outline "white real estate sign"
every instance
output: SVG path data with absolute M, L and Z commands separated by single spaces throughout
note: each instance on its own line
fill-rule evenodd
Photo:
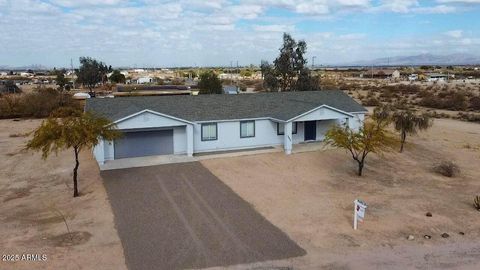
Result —
M 353 223 L 354 230 L 356 230 L 358 225 L 358 221 L 363 221 L 364 217 L 365 217 L 365 213 L 367 206 L 368 205 L 364 202 L 358 199 L 357 198 L 354 202 L 354 225 Z

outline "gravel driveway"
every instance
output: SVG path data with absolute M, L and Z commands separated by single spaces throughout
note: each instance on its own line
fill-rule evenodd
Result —
M 200 268 L 230 265 L 288 258 L 305 255 L 305 251 L 280 230 L 260 215 L 247 203 L 198 162 L 116 170 L 101 172 L 115 217 L 116 226 L 123 244 L 128 269 L 173 269 Z

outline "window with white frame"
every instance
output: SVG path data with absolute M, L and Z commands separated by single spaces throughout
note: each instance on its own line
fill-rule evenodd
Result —
M 217 123 L 206 123 L 201 125 L 201 139 L 202 141 L 206 141 L 217 140 L 217 133 L 218 129 L 217 128 Z
M 241 121 L 240 124 L 240 137 L 243 138 L 255 137 L 255 121 Z
M 277 135 L 284 135 L 284 123 L 277 123 Z M 297 122 L 293 122 L 292 125 L 292 134 L 297 134 Z

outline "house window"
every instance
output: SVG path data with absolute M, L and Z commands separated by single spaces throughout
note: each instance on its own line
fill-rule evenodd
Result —
M 244 121 L 240 122 L 240 137 L 243 138 L 255 137 L 255 121 Z
M 217 123 L 207 123 L 201 125 L 201 140 L 204 141 L 208 141 L 217 140 L 217 133 L 218 129 L 217 128 Z
M 284 123 L 277 123 L 277 135 L 284 135 Z M 297 122 L 293 122 L 292 125 L 292 134 L 297 134 Z

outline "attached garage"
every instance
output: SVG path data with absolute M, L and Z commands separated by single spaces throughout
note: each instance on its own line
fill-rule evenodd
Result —
M 173 129 L 166 130 L 157 130 L 141 131 L 125 132 L 123 137 L 114 141 L 114 159 L 137 157 L 159 155 L 166 155 L 174 153 L 173 138 Z

